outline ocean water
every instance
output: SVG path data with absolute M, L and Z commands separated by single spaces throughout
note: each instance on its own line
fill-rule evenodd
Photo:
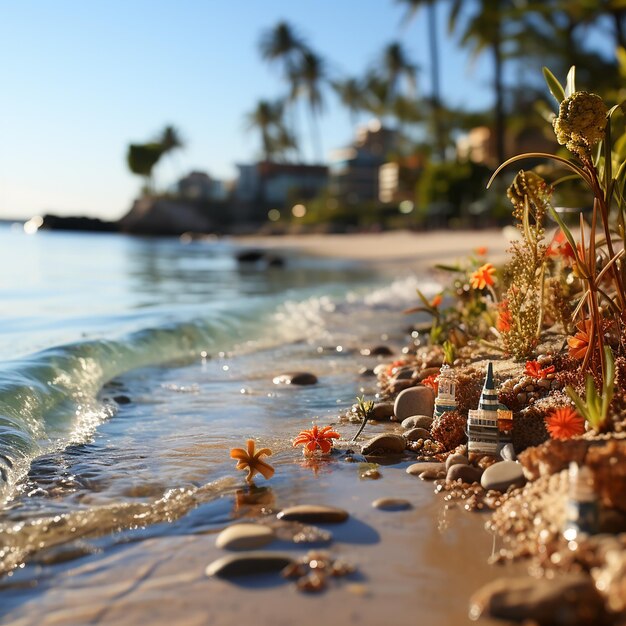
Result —
M 272 449 L 277 472 L 272 482 L 287 493 L 300 494 L 305 477 L 323 478 L 330 466 L 305 462 L 291 446 L 291 438 L 314 421 L 338 425 L 338 417 L 359 393 L 375 394 L 372 380 L 357 377 L 358 367 L 376 365 L 375 359 L 358 354 L 362 346 L 383 343 L 402 348 L 409 322 L 399 311 L 415 303 L 415 286 L 431 292 L 437 286 L 408 272 L 382 273 L 357 263 L 288 255 L 283 267 L 236 263 L 234 244 L 216 240 L 183 243 L 175 239 L 142 239 L 114 235 L 43 232 L 27 236 L 19 228 L 1 228 L 0 233 L 0 288 L 2 295 L 0 334 L 0 576 L 0 603 L 12 585 L 41 580 L 43 565 L 108 551 L 119 542 L 138 541 L 158 535 L 204 532 L 232 518 L 232 503 L 241 497 L 242 474 L 235 472 L 227 451 L 251 437 Z M 275 386 L 271 378 L 289 369 L 312 371 L 320 378 L 318 385 L 300 388 Z M 261 489 L 257 498 L 271 497 Z

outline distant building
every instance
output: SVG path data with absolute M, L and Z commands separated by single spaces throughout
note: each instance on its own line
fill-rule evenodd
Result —
M 235 209 L 240 218 L 255 222 L 263 222 L 267 217 L 267 209 L 272 208 L 283 209 L 290 206 L 293 202 L 311 199 L 323 192 L 328 187 L 328 168 L 323 165 L 315 165 L 269 162 L 265 161 L 252 164 L 238 164 L 239 175 L 234 189 Z
M 207 173 L 198 171 L 192 171 L 184 177 L 179 180 L 176 186 L 178 195 L 184 198 L 192 200 L 206 200 L 211 199 L 214 185 L 213 181 Z
M 415 189 L 423 164 L 422 159 L 417 155 L 403 159 L 399 162 L 387 162 L 380 166 L 378 179 L 379 187 L 379 201 L 385 204 L 401 202 L 405 200 L 409 200 L 413 201 L 415 198 Z
M 393 149 L 396 135 L 395 131 L 382 127 L 380 121 L 374 120 L 366 126 L 359 127 L 354 141 L 351 146 L 333 151 L 330 158 L 330 191 L 332 195 L 338 197 L 351 204 L 356 204 L 361 202 L 378 201 L 379 197 L 379 168 L 386 162 L 388 153 Z

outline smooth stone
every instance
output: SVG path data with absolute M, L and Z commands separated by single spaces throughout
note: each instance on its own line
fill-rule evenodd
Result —
M 372 410 L 370 417 L 370 419 L 377 420 L 384 420 L 388 419 L 392 417 L 394 413 L 394 404 L 390 402 L 383 402 L 375 405 Z
M 425 471 L 419 474 L 419 478 L 422 480 L 434 480 L 442 478 L 445 478 L 445 471 L 441 471 L 435 472 L 437 471 L 428 470 L 430 471 Z
M 375 373 L 373 369 L 366 367 L 362 367 L 358 372 L 360 376 L 365 377 L 371 377 L 375 376 Z
M 372 502 L 372 506 L 375 508 L 386 511 L 397 511 L 406 510 L 412 508 L 411 504 L 408 500 L 401 498 L 384 497 L 376 500 Z
M 494 490 L 504 492 L 512 485 L 518 487 L 522 487 L 526 483 L 526 479 L 524 475 L 522 465 L 514 461 L 502 461 L 492 465 L 485 470 L 482 475 L 481 482 L 482 487 L 486 490 Z
M 465 455 L 459 454 L 451 454 L 446 460 L 446 469 L 450 470 L 450 466 L 461 464 L 469 465 L 469 460 Z
M 129 404 L 131 403 L 131 399 L 129 396 L 122 394 L 113 397 L 113 400 L 119 405 L 124 405 Z
M 392 375 L 395 380 L 409 380 L 414 378 L 415 370 L 409 366 L 401 368 Z
M 544 578 L 539 580 L 531 577 L 517 578 L 500 578 L 486 585 L 476 592 L 471 598 L 469 616 L 473 620 L 485 617 L 517 622 L 530 622 L 541 625 L 566 626 L 593 626 L 608 623 L 604 601 L 595 586 L 592 578 L 585 574 L 568 574 L 552 579 Z
M 516 461 L 517 457 L 512 443 L 506 443 L 502 448 L 500 452 L 501 458 L 506 461 Z
M 274 377 L 273 380 L 274 384 L 312 385 L 317 383 L 318 381 L 317 377 L 313 374 L 308 372 L 287 372 Z
M 438 367 L 428 367 L 421 371 L 419 375 L 418 376 L 418 380 L 421 381 L 431 376 L 440 374 L 440 368 Z
M 318 505 L 310 505 L 306 504 L 289 507 L 278 513 L 277 518 L 282 520 L 291 521 L 297 521 L 307 523 L 338 523 L 343 522 L 348 519 L 349 515 L 345 510 L 333 507 Z
M 402 435 L 409 441 L 416 441 L 419 439 L 428 439 L 432 436 L 429 431 L 423 428 L 414 428 L 406 432 Z
M 365 356 L 390 356 L 394 354 L 393 350 L 391 350 L 388 346 L 382 345 L 377 345 L 379 346 L 374 346 L 370 348 L 365 348 L 360 351 L 361 354 Z
M 216 545 L 218 548 L 235 550 L 249 550 L 262 547 L 272 542 L 275 536 L 274 531 L 269 527 L 265 525 L 249 523 L 242 523 L 232 525 L 219 533 L 216 539 Z
M 422 415 L 432 416 L 434 408 L 434 392 L 430 387 L 422 386 L 417 386 L 406 389 L 400 392 L 395 401 L 394 408 L 394 413 L 401 421 L 411 416 Z
M 279 571 L 283 569 L 294 562 L 293 558 L 289 555 L 283 553 L 264 551 L 257 552 L 249 552 L 224 556 L 209 564 L 205 571 L 206 576 L 215 576 L 226 578 Z
M 422 428 L 428 430 L 432 427 L 433 418 L 425 415 L 415 415 L 407 418 L 402 421 L 402 427 L 406 430 L 417 428 Z
M 406 445 L 406 440 L 401 435 L 387 434 L 381 434 L 375 436 L 363 445 L 361 451 L 363 455 L 371 455 L 398 454 L 404 452 Z
M 411 475 L 418 476 L 424 472 L 432 472 L 436 474 L 445 473 L 445 464 L 442 462 L 417 462 L 407 467 L 406 472 Z
M 462 482 L 470 484 L 479 483 L 483 472 L 478 468 L 465 464 L 456 464 L 449 467 L 445 480 L 454 481 L 461 479 Z

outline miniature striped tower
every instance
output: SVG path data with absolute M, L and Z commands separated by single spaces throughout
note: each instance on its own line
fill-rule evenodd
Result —
M 498 397 L 494 382 L 493 365 L 489 362 L 487 368 L 487 372 L 478 407 L 474 410 L 470 410 L 468 414 L 468 451 L 486 454 L 497 454 L 499 441 L 498 424 L 498 411 L 501 407 L 498 401 Z
M 439 417 L 445 412 L 457 410 L 456 393 L 456 381 L 454 373 L 449 365 L 443 364 L 440 370 L 440 373 L 437 379 L 438 391 L 435 400 L 433 417 Z

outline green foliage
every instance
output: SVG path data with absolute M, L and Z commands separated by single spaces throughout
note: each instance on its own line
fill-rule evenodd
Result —
M 450 340 L 445 340 L 442 346 L 444 354 L 444 359 L 442 363 L 452 365 L 455 359 L 456 355 L 456 348 Z
M 567 386 L 566 391 L 569 396 L 575 404 L 579 413 L 585 418 L 594 430 L 599 431 L 605 426 L 608 416 L 609 407 L 614 395 L 614 384 L 615 370 L 613 356 L 609 347 L 605 345 L 604 350 L 605 354 L 606 370 L 602 385 L 602 392 L 598 394 L 593 378 L 591 374 L 587 374 L 586 380 L 585 399 L 583 400 L 571 386 Z
M 354 436 L 351 441 L 355 442 L 363 430 L 366 424 L 370 418 L 375 405 L 374 401 L 369 400 L 365 400 L 365 396 L 361 396 L 356 398 L 357 403 L 357 407 L 356 411 L 358 416 L 363 420 L 357 432 Z

